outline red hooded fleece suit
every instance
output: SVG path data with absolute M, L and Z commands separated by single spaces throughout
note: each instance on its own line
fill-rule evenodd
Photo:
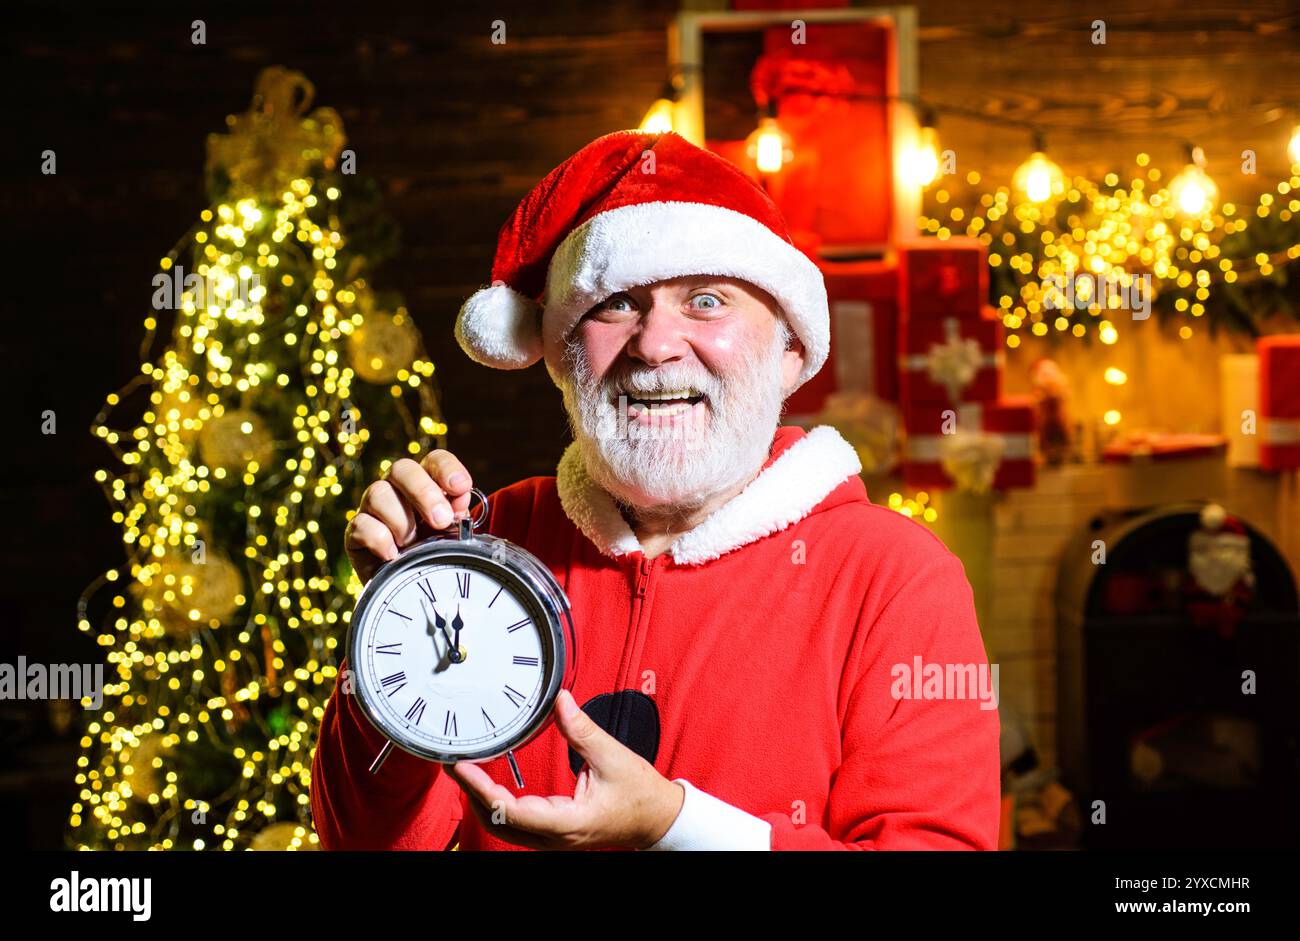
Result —
M 832 428 L 778 427 L 764 470 L 746 489 L 657 557 L 648 560 L 610 496 L 590 479 L 573 444 L 552 477 L 532 477 L 492 494 L 487 531 L 527 548 L 547 565 L 571 599 L 579 657 L 574 697 L 595 720 L 687 791 L 687 803 L 661 848 L 850 849 L 996 849 L 999 818 L 999 725 L 997 709 L 968 690 L 964 698 L 915 696 L 911 679 L 899 682 L 897 671 L 922 663 L 951 668 L 988 664 L 962 564 L 923 526 L 868 500 L 855 450 Z M 376 776 L 366 769 L 385 741 L 338 687 L 326 708 L 313 765 L 312 801 L 316 831 L 326 849 L 449 849 L 520 850 L 488 834 L 465 803 L 469 799 L 439 765 L 395 749 Z M 529 793 L 572 795 L 579 763 L 553 723 L 515 754 Z M 701 820 L 724 820 L 711 838 L 671 840 L 689 816 L 697 837 Z M 515 788 L 505 757 L 482 765 L 493 780 Z

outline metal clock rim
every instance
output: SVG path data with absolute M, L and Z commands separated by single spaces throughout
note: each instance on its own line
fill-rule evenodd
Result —
M 441 557 L 469 557 L 490 567 L 501 581 L 517 583 L 528 607 L 538 607 L 546 623 L 542 638 L 554 664 L 539 703 L 552 703 L 561 688 L 576 678 L 576 637 L 567 598 L 553 576 L 532 558 L 504 539 L 477 533 L 469 540 L 431 539 L 412 548 L 379 568 L 363 591 L 349 623 L 347 646 L 349 664 L 355 679 L 363 643 L 360 627 L 381 593 L 374 588 L 402 570 Z M 542 730 L 551 719 L 550 710 L 539 708 L 534 716 L 507 740 L 504 746 L 494 745 L 481 751 L 451 752 L 424 747 L 404 739 L 382 715 L 376 713 L 356 681 L 353 694 L 360 709 L 372 726 L 396 747 L 424 759 L 446 764 L 460 760 L 483 762 L 497 758 L 526 744 Z M 510 555 L 517 568 L 504 564 L 495 554 L 502 550 Z
M 550 592 L 544 584 L 537 584 L 535 567 L 527 564 L 527 572 L 516 572 L 496 559 L 485 545 L 459 541 L 432 540 L 412 549 L 384 567 L 389 569 L 389 576 L 402 569 L 442 556 L 468 556 L 490 566 L 501 581 L 519 583 L 527 607 L 538 606 L 547 624 L 542 639 L 555 666 L 538 702 L 552 701 L 565 681 L 565 657 L 559 656 L 566 648 L 561 617 L 572 623 L 565 603 L 562 610 L 551 602 Z M 479 762 L 493 759 L 523 746 L 543 728 L 550 717 L 548 712 L 539 708 L 536 715 L 507 739 L 504 747 L 496 745 L 479 750 L 450 752 L 426 747 L 408 740 L 383 715 L 377 714 L 360 691 L 362 687 L 357 682 L 355 692 L 358 705 L 371 724 L 396 747 L 419 757 L 445 764 L 460 760 Z M 349 661 L 355 671 L 363 646 L 361 634 L 357 629 L 378 597 L 379 592 L 370 592 L 368 585 L 349 625 Z M 476 541 L 505 542 L 492 537 L 475 536 Z M 381 578 L 377 571 L 370 584 L 376 584 Z M 520 558 L 515 561 L 528 563 L 532 560 Z

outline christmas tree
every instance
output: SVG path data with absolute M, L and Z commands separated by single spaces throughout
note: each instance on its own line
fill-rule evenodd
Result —
M 352 176 L 341 120 L 332 109 L 309 109 L 314 90 L 301 74 L 270 67 L 259 76 L 252 107 L 208 140 L 207 183 L 211 207 L 160 263 L 137 376 L 108 399 L 92 430 L 116 455 L 118 467 L 97 472 L 121 529 L 127 558 L 89 586 L 79 605 L 79 628 L 97 637 L 107 661 L 102 709 L 87 711 L 68 841 L 77 848 L 162 849 L 315 848 L 308 790 L 315 733 L 334 682 L 358 585 L 343 552 L 343 530 L 366 485 L 402 454 L 417 455 L 444 443 L 430 363 L 401 300 L 373 290 L 368 273 L 395 244 L 394 227 L 378 213 L 376 189 Z

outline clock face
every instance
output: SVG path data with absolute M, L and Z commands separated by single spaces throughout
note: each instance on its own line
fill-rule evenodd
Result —
M 480 557 L 447 552 L 379 573 L 358 610 L 350 646 L 357 693 L 370 720 L 396 744 L 413 753 L 437 760 L 476 759 L 502 754 L 534 733 L 557 688 L 555 645 L 550 618 L 531 590 L 509 568 Z

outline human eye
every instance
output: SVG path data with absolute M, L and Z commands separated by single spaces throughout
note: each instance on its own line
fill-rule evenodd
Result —
M 693 309 L 705 311 L 715 311 L 724 306 L 724 301 L 718 294 L 711 292 L 701 292 L 690 297 L 690 303 Z
M 594 317 L 602 319 L 617 319 L 622 316 L 635 311 L 635 304 L 631 297 L 625 293 L 618 293 L 611 296 L 596 306 L 591 313 Z

